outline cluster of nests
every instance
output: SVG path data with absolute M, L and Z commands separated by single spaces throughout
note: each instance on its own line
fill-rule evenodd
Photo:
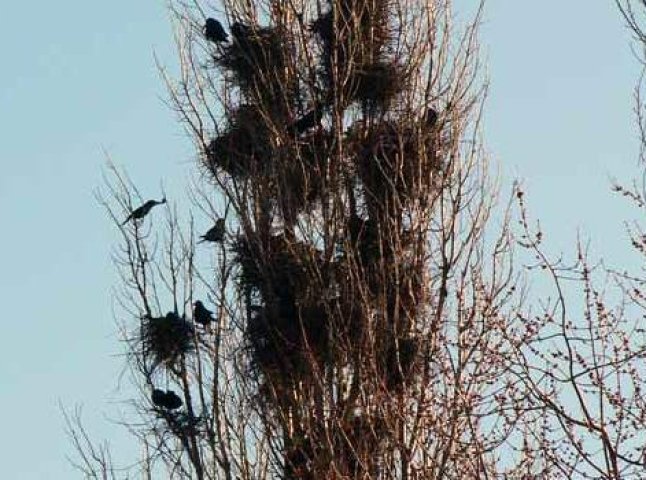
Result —
M 381 254 L 374 233 L 361 233 L 350 251 L 359 252 L 363 259 L 350 258 L 350 254 L 338 253 L 328 258 L 319 250 L 281 235 L 271 236 L 264 245 L 251 244 L 241 236 L 235 244 L 236 261 L 240 267 L 239 280 L 242 291 L 247 292 L 250 302 L 245 333 L 251 356 L 253 373 L 271 382 L 273 386 L 288 386 L 310 376 L 314 365 L 321 366 L 331 360 L 347 362 L 353 349 L 362 349 L 369 337 L 367 327 L 370 322 L 382 332 L 371 347 L 375 351 L 376 371 L 369 371 L 372 378 L 376 374 L 381 384 L 389 390 L 396 390 L 411 376 L 417 356 L 418 342 L 411 333 L 414 318 L 424 297 L 423 271 L 411 265 L 396 269 L 387 267 L 382 271 L 370 270 L 366 265 L 374 265 Z M 368 287 L 367 294 L 358 284 Z M 361 368 L 373 368 L 371 364 Z
M 309 26 L 313 37 L 305 44 L 318 46 L 318 64 L 314 69 L 314 93 L 304 94 L 294 79 L 292 62 L 299 43 L 285 27 L 259 27 L 236 22 L 231 25 L 231 40 L 221 23 L 208 18 L 204 32 L 207 39 L 217 44 L 213 59 L 240 90 L 240 104 L 228 114 L 228 124 L 206 145 L 205 158 L 209 170 L 262 184 L 266 202 L 277 211 L 288 228 L 295 224 L 298 214 L 313 210 L 317 201 L 326 201 L 327 171 L 344 171 L 362 188 L 368 219 L 350 216 L 345 227 L 345 251 L 328 254 L 280 234 L 254 242 L 250 237 L 240 237 L 234 244 L 242 291 L 250 292 L 246 334 L 257 371 L 273 379 L 300 376 L 314 362 L 323 362 L 336 354 L 338 342 L 359 345 L 369 323 L 382 322 L 384 334 L 374 348 L 379 359 L 378 372 L 389 389 L 401 385 L 412 370 L 418 347 L 411 333 L 412 320 L 424 298 L 423 266 L 404 264 L 378 224 L 386 226 L 395 203 L 410 202 L 427 189 L 441 169 L 437 145 L 438 113 L 430 108 L 425 119 L 406 128 L 390 119 L 348 129 L 343 159 L 336 159 L 335 137 L 324 121 L 333 100 L 344 109 L 356 104 L 369 112 L 386 111 L 398 94 L 406 88 L 407 74 L 390 52 L 392 22 L 388 0 L 342 0 L 334 3 Z M 357 284 L 368 286 L 365 292 Z
M 221 135 L 212 140 L 205 152 L 210 166 L 217 165 L 234 176 L 251 174 L 266 167 L 266 158 L 276 155 L 271 135 L 284 133 L 299 136 L 319 124 L 333 98 L 341 99 L 345 109 L 355 101 L 364 106 L 387 108 L 391 100 L 406 86 L 406 75 L 396 61 L 387 59 L 386 47 L 390 40 L 387 1 L 344 0 L 331 3 L 329 11 L 323 14 L 309 26 L 320 47 L 321 65 L 312 71 L 315 81 L 309 85 L 316 93 L 307 96 L 302 92 L 297 81 L 291 79 L 295 67 L 287 64 L 295 56 L 297 41 L 284 26 L 263 27 L 236 22 L 231 25 L 231 42 L 223 26 L 215 19 L 207 19 L 204 31 L 207 39 L 219 45 L 214 55 L 217 65 L 230 74 L 232 82 L 240 88 L 244 100 L 237 110 L 229 115 L 229 125 Z M 316 137 L 303 142 L 306 148 L 310 141 L 316 142 Z M 319 98 L 304 98 L 313 95 Z M 333 57 L 337 63 L 331 64 Z
M 294 224 L 299 213 L 310 210 L 325 196 L 327 172 L 335 167 L 333 134 L 320 126 L 311 132 L 306 130 L 321 120 L 322 109 L 315 109 L 295 123 L 302 135 L 290 137 L 292 141 L 280 143 L 271 138 L 275 128 L 270 128 L 264 115 L 254 105 L 242 105 L 232 114 L 228 126 L 222 134 L 211 141 L 206 151 L 207 166 L 212 172 L 223 171 L 238 179 L 252 179 L 265 185 L 264 193 L 288 226 Z M 365 201 L 373 216 L 379 216 L 415 199 L 425 196 L 434 185 L 439 183 L 443 171 L 441 137 L 436 110 L 430 107 L 422 121 L 403 126 L 393 121 L 384 121 L 368 126 L 362 124 L 351 127 L 346 133 L 347 155 L 343 160 L 346 165 L 345 170 L 356 175 L 363 188 Z
M 357 101 L 366 106 L 370 105 L 387 107 L 390 100 L 404 88 L 406 75 L 396 61 L 387 59 L 387 47 L 391 42 L 389 10 L 388 0 L 343 0 L 339 2 L 330 2 L 330 9 L 310 24 L 309 30 L 313 33 L 312 39 L 319 47 L 320 68 L 313 73 L 321 78 L 322 88 L 342 99 L 347 104 Z M 230 74 L 233 82 L 269 109 L 285 104 L 285 100 L 299 95 L 298 82 L 292 79 L 295 75 L 286 73 L 294 68 L 289 65 L 290 59 L 296 55 L 298 41 L 285 26 L 263 27 L 236 22 L 231 25 L 232 41 L 220 22 L 209 17 L 204 27 L 204 37 L 220 46 L 214 56 L 217 65 Z

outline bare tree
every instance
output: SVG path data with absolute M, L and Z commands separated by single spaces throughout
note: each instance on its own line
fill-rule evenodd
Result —
M 123 236 L 113 259 L 121 275 L 122 331 L 132 377 L 141 395 L 132 401 L 142 421 L 127 426 L 143 445 L 142 460 L 128 472 L 148 478 L 160 470 L 168 478 L 228 479 L 315 479 L 638 478 L 644 471 L 643 330 L 638 327 L 642 299 L 639 279 L 590 265 L 582 244 L 573 265 L 551 260 L 544 251 L 542 232 L 529 222 L 522 189 L 517 188 L 507 207 L 497 204 L 497 184 L 481 142 L 481 111 L 486 92 L 478 54 L 479 5 L 471 24 L 455 29 L 451 0 L 225 1 L 217 13 L 195 2 L 172 2 L 181 70 L 177 79 L 162 71 L 173 106 L 198 150 L 201 179 L 190 191 L 194 206 L 214 224 L 197 246 L 192 218 L 182 221 L 171 203 L 152 211 L 124 173 L 111 167 L 105 192 L 99 196 Z M 87 477 L 111 478 L 115 471 L 105 448 L 94 448 L 74 415 L 69 428 Z M 546 299 L 531 297 L 517 262 L 519 248 L 534 255 L 533 271 L 548 278 L 556 295 Z M 522 223 L 516 238 L 510 230 L 514 217 Z M 637 231 L 632 241 L 639 249 L 644 237 Z

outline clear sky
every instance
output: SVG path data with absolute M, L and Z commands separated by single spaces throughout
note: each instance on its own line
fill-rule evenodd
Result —
M 98 437 L 115 439 L 117 453 L 128 448 L 124 433 L 105 418 L 118 416 L 124 394 L 117 381 L 124 365 L 112 315 L 111 290 L 117 281 L 109 256 L 118 236 L 92 195 L 101 184 L 101 169 L 108 155 L 119 165 L 124 165 L 145 196 L 158 197 L 162 180 L 171 198 L 178 198 L 194 169 L 192 147 L 164 101 L 165 91 L 156 70 L 153 53 L 171 68 L 175 62 L 172 34 L 164 2 L 93 2 L 69 0 L 62 2 L 5 2 L 0 17 L 0 222 L 0 298 L 3 311 L 0 335 L 0 477 L 16 479 L 63 479 L 75 477 L 64 456 L 72 451 L 66 439 L 58 404 L 83 404 L 88 428 Z M 482 31 L 491 84 L 486 117 L 487 149 L 502 166 L 504 186 L 516 178 L 524 180 L 532 213 L 540 219 L 553 252 L 570 248 L 578 228 L 592 238 L 593 252 L 616 262 L 627 261 L 622 221 L 635 213 L 609 191 L 610 176 L 627 179 L 637 174 L 637 142 L 632 115 L 632 90 L 640 72 L 629 47 L 629 38 L 611 0 L 489 0 Z

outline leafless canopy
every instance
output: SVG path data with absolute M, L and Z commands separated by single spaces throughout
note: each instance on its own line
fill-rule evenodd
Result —
M 582 247 L 576 265 L 565 268 L 542 252 L 542 233 L 531 227 L 520 188 L 508 208 L 496 208 L 497 230 L 491 227 L 497 192 L 480 139 L 481 109 L 485 94 L 476 38 L 483 5 L 477 8 L 471 23 L 455 28 L 451 0 L 225 1 L 218 10 L 194 2 L 175 0 L 172 5 L 181 70 L 177 78 L 163 72 L 173 106 L 195 143 L 202 178 L 190 191 L 195 206 L 214 220 L 226 217 L 224 241 L 196 246 L 192 219 L 187 226 L 170 207 L 121 226 L 139 193 L 123 172 L 111 169 L 108 192 L 100 197 L 123 235 L 114 259 L 122 277 L 123 335 L 133 376 L 142 394 L 135 402 L 143 422 L 129 427 L 146 448 L 137 469 L 149 478 L 159 469 L 168 478 L 228 479 L 343 479 L 625 478 L 641 469 L 641 451 L 633 452 L 646 410 L 639 394 L 644 379 L 636 366 L 644 352 L 622 309 L 610 309 L 597 287 Z M 513 260 L 512 205 L 520 206 L 519 247 L 530 252 L 558 295 L 532 309 L 522 306 L 528 294 Z M 568 279 L 583 287 L 582 318 L 571 317 L 562 283 Z M 207 17 L 216 17 L 230 33 L 228 41 L 208 41 L 202 32 Z M 91 470 L 92 456 L 83 465 L 88 476 L 108 478 L 110 464 L 101 453 Z M 195 322 L 193 305 L 199 299 L 214 312 L 213 321 Z M 164 391 L 179 395 L 181 407 L 164 406 Z M 84 437 L 72 429 L 81 452 Z

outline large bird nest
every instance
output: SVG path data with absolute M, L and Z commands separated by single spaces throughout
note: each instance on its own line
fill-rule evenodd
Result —
M 355 143 L 358 173 L 364 188 L 366 201 L 372 212 L 397 211 L 400 204 L 426 195 L 431 191 L 441 169 L 441 163 L 438 157 L 437 131 L 426 126 L 406 127 L 390 122 L 385 122 L 367 132 L 361 132 Z M 351 135 L 359 132 L 350 132 Z
M 234 177 L 245 177 L 267 170 L 271 152 L 270 132 L 265 118 L 259 108 L 253 105 L 242 105 L 232 113 L 229 126 L 224 133 L 211 141 L 206 152 L 206 160 L 208 168 L 212 171 L 220 168 Z
M 289 42 L 285 31 L 271 27 L 247 26 L 239 25 L 238 31 L 233 33 L 232 42 L 223 48 L 223 52 L 215 57 L 216 63 L 233 74 L 233 81 L 249 94 L 262 96 L 255 99 L 268 108 L 283 104 L 283 98 L 291 98 L 285 92 L 293 82 L 289 82 L 286 76 Z
M 239 281 L 241 290 L 252 296 L 257 303 L 249 313 L 246 336 L 257 372 L 273 376 L 279 371 L 283 376 L 288 371 L 297 373 L 307 369 L 312 356 L 319 358 L 326 354 L 328 319 L 325 305 L 318 301 L 315 295 L 318 273 L 322 263 L 321 252 L 301 242 L 290 241 L 283 235 L 276 235 L 269 238 L 263 248 L 256 244 L 252 244 L 244 238 L 239 238 L 234 245 L 236 260 L 240 267 Z
M 161 364 L 171 367 L 175 366 L 181 358 L 195 349 L 194 334 L 194 327 L 187 321 L 172 311 L 162 317 L 145 316 L 142 320 L 140 331 L 139 341 L 144 360 L 151 366 L 151 371 Z
M 300 379 L 311 374 L 313 362 L 320 362 L 328 353 L 328 318 L 324 306 L 312 305 L 295 305 L 282 299 L 275 303 L 255 310 L 249 318 L 245 334 L 248 343 L 251 350 L 253 371 L 276 383 Z
M 350 98 L 359 102 L 366 108 L 372 108 L 379 107 L 387 109 L 394 97 L 405 88 L 406 78 L 403 71 L 396 63 L 380 62 L 368 64 L 353 70 L 348 81 L 349 85 L 348 89 Z
M 239 237 L 234 244 L 233 248 L 236 253 L 236 261 L 241 268 L 239 279 L 242 290 L 248 288 L 257 291 L 265 302 L 269 302 L 276 298 L 291 298 L 295 300 L 302 300 L 316 287 L 313 283 L 317 277 L 317 271 L 323 263 L 321 252 L 313 247 L 302 242 L 289 240 L 284 234 L 270 236 L 265 242 L 259 242 L 250 241 L 244 237 Z

